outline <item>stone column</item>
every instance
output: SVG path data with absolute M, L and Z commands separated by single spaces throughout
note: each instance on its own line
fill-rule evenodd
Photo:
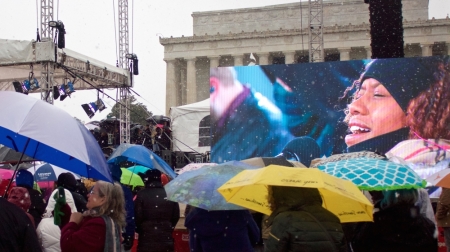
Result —
M 283 53 L 285 57 L 285 64 L 289 64 L 298 63 L 296 62 L 295 61 L 295 53 L 297 52 L 293 51 L 283 51 Z
M 166 115 L 169 115 L 169 111 L 172 106 L 176 106 L 177 104 L 177 96 L 178 90 L 176 89 L 175 64 L 175 60 L 173 59 L 163 59 L 166 63 L 166 111 Z
M 429 43 L 422 43 L 420 44 L 422 51 L 422 56 L 432 56 L 432 48 L 433 44 Z
M 210 62 L 210 68 L 219 67 L 219 60 L 220 56 L 208 56 L 208 58 Z
M 186 95 L 187 99 L 186 100 L 187 104 L 193 103 L 197 101 L 197 97 L 196 78 L 196 69 L 195 65 L 196 59 L 195 57 L 193 58 L 186 59 L 187 63 L 187 84 Z
M 234 59 L 234 66 L 243 66 L 243 55 L 241 54 L 237 55 L 232 55 Z
M 367 59 L 371 59 L 372 55 L 371 47 L 364 47 L 366 51 L 366 57 Z
M 338 50 L 340 54 L 340 61 L 346 61 L 350 60 L 350 54 L 351 48 L 338 48 Z
M 269 53 L 257 53 L 257 54 L 259 57 L 259 64 L 257 65 L 269 65 Z

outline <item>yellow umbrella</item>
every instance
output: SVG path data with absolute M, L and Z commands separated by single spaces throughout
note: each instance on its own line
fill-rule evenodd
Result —
M 373 206 L 358 188 L 350 181 L 344 180 L 327 174 L 315 168 L 300 168 L 271 165 L 264 168 L 251 170 L 244 170 L 217 189 L 228 202 L 269 215 L 272 213 L 268 202 L 268 186 L 304 187 L 309 188 L 317 188 L 322 196 L 323 203 L 323 207 L 338 216 L 341 222 L 350 222 L 373 221 Z

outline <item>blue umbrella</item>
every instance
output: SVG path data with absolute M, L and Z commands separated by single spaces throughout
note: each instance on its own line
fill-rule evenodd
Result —
M 147 167 L 157 169 L 162 172 L 168 175 L 172 178 L 176 178 L 176 174 L 170 166 L 162 159 L 144 146 L 140 145 L 123 143 L 117 147 L 115 151 L 111 154 L 107 162 L 111 164 L 118 164 L 121 162 L 127 161 L 131 162 Z
M 81 179 L 78 175 L 71 172 L 65 169 L 46 163 L 35 168 L 35 167 L 28 168 L 27 170 L 34 174 L 34 178 L 36 182 L 51 181 L 57 181 L 58 178 L 61 173 L 65 173 L 68 172 L 72 173 L 75 177 L 77 179 Z
M 126 169 L 136 174 L 140 173 L 144 173 L 151 169 L 152 168 L 149 168 L 144 166 L 138 165 L 134 165 L 136 166 L 133 166 Z
M 108 166 L 101 150 L 96 140 L 86 127 L 62 109 L 30 96 L 24 95 L 20 93 L 7 91 L 0 91 L 0 118 L 4 118 L 0 122 L 0 143 L 26 155 L 34 159 L 41 160 L 64 168 L 82 176 L 109 181 L 113 181 Z

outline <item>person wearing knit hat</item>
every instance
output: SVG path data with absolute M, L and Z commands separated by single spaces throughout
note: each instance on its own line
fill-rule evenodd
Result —
M 408 139 L 410 131 L 407 122 L 407 114 L 408 106 L 413 99 L 423 92 L 428 90 L 436 79 L 436 72 L 435 63 L 438 60 L 434 57 L 426 58 L 411 58 L 377 59 L 371 61 L 366 65 L 364 73 L 361 76 L 349 89 L 356 88 L 353 100 L 348 106 L 348 113 L 346 119 L 350 132 L 345 138 L 348 152 L 365 151 L 372 151 L 384 154 L 399 142 Z
M 45 212 L 46 202 L 40 192 L 34 189 L 33 190 L 34 179 L 33 175 L 29 171 L 25 170 L 19 170 L 16 175 L 16 184 L 17 186 L 26 188 L 29 194 L 31 202 L 31 205 L 28 212 L 33 218 L 36 226 L 38 226 L 42 218 L 42 214 Z
M 58 177 L 57 183 L 58 187 L 62 187 L 66 189 L 71 192 L 73 199 L 74 197 L 75 204 L 78 212 L 83 212 L 87 210 L 86 205 L 86 200 L 83 196 L 76 192 L 77 186 L 77 182 L 73 174 L 69 172 L 65 173 L 61 173 Z
M 173 251 L 174 243 L 172 233 L 179 219 L 180 212 L 178 203 L 166 200 L 167 195 L 161 181 L 161 172 L 155 169 L 151 169 L 145 172 L 145 189 L 138 192 L 135 202 L 135 214 L 136 230 L 139 235 L 139 241 L 137 251 L 141 252 L 162 251 Z
M 23 187 L 13 187 L 10 192 L 8 196 L 8 201 L 23 209 L 32 222 L 34 227 L 36 227 L 34 219 L 28 212 L 29 208 L 30 208 L 31 204 L 30 196 L 27 189 Z

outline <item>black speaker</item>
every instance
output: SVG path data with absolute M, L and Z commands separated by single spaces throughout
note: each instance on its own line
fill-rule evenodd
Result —
M 195 153 L 190 153 L 188 156 L 191 161 L 191 162 L 196 163 L 203 163 L 203 156 L 201 154 Z
M 168 165 L 172 167 L 172 151 L 170 150 L 162 150 L 161 153 L 161 157 Z
M 176 160 L 175 164 L 175 168 L 182 168 L 189 163 L 188 162 L 188 161 L 185 156 L 184 152 L 178 151 L 176 151 L 175 154 Z

